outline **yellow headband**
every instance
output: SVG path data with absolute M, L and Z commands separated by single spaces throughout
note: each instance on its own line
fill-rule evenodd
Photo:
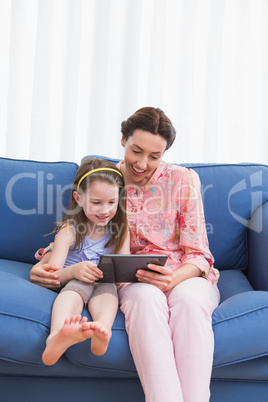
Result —
M 79 192 L 79 188 L 81 184 L 81 183 L 86 177 L 95 172 L 100 171 L 111 171 L 115 172 L 121 176 L 122 177 L 123 177 L 121 173 L 114 169 L 110 168 L 98 168 L 93 170 L 92 170 L 83 175 L 79 181 L 77 187 L 77 192 Z

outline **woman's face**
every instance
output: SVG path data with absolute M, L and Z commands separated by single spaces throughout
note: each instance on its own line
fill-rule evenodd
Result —
M 133 134 L 127 140 L 122 136 L 121 142 L 125 150 L 124 160 L 126 164 L 122 166 L 122 170 L 126 184 L 134 184 L 140 186 L 145 185 L 158 167 L 167 145 L 167 141 L 162 137 L 159 134 L 155 135 L 150 132 L 140 129 L 136 129 Z

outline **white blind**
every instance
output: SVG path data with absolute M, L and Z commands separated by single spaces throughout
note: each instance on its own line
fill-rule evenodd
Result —
M 123 152 L 120 143 L 120 123 L 141 106 L 161 107 L 171 119 L 177 131 L 177 138 L 173 146 L 165 155 L 165 160 L 173 162 L 245 162 L 268 163 L 268 0 L 38 0 L 0 0 L 0 156 L 51 161 L 66 160 L 78 162 L 87 154 L 97 154 L 122 158 Z

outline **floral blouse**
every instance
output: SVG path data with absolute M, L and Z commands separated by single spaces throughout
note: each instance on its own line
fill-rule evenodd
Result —
M 142 187 L 127 185 L 127 214 L 130 231 L 130 245 L 132 254 L 164 254 L 168 256 L 166 266 L 174 270 L 186 263 L 195 264 L 202 272 L 203 277 L 214 283 L 218 282 L 219 272 L 213 266 L 214 259 L 209 249 L 203 207 L 200 190 L 200 182 L 198 174 L 193 170 L 171 164 L 162 161 L 149 181 Z M 119 162 L 118 168 L 125 162 Z

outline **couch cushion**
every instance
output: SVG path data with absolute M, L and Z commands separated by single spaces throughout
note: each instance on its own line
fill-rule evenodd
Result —
M 49 333 L 52 307 L 57 293 L 34 284 L 29 281 L 29 271 L 32 265 L 6 260 L 0 260 L 0 328 L 5 328 L 5 331 L 0 331 L 0 359 L 18 363 L 23 363 L 28 365 L 43 366 L 41 358 L 45 345 L 46 339 Z M 83 344 L 75 345 L 68 350 L 66 354 L 67 358 L 74 363 L 73 371 L 77 365 L 96 370 L 116 373 L 125 372 L 127 377 L 132 376 L 136 376 L 135 366 L 128 345 L 128 338 L 125 330 L 124 315 L 119 310 L 113 328 L 113 336 L 110 343 L 110 347 L 105 355 L 100 357 L 94 356 L 90 351 L 90 340 L 83 342 Z M 82 315 L 90 318 L 88 311 L 85 308 Z M 64 372 L 60 374 L 65 376 Z
M 232 277 L 233 271 L 227 271 L 222 273 L 221 278 L 221 285 L 219 282 L 219 288 L 225 289 L 226 293 L 230 293 L 230 297 L 224 300 L 214 312 L 212 318 L 215 341 L 214 360 L 213 367 L 219 367 L 249 360 L 268 355 L 268 346 L 267 342 L 268 326 L 268 292 L 260 291 L 247 290 L 247 286 L 243 279 L 236 278 Z M 231 295 L 232 291 L 236 288 L 237 294 Z M 234 280 L 233 284 L 229 285 Z
M 213 367 L 218 367 L 252 359 L 268 355 L 267 343 L 268 325 L 268 292 L 256 292 L 252 288 L 244 274 L 240 271 L 225 270 L 221 274 L 218 286 L 221 294 L 221 305 L 213 312 L 213 327 L 215 339 L 215 349 Z M 117 331 L 115 336 L 111 337 L 111 347 L 105 355 L 101 358 L 91 355 L 89 360 L 90 350 L 90 342 L 85 342 L 74 346 L 65 352 L 68 359 L 75 364 L 87 367 L 92 367 L 92 363 L 98 369 L 131 367 L 132 363 L 129 353 L 123 355 L 119 354 L 119 350 L 126 350 L 128 347 L 124 326 L 123 317 L 117 317 L 116 326 Z
M 32 263 L 37 262 L 34 258 L 34 254 L 36 250 L 48 244 L 53 238 L 53 236 L 44 236 L 53 230 L 56 222 L 62 219 L 62 214 L 64 214 L 69 204 L 71 186 L 78 166 L 74 163 L 64 162 L 42 162 L 19 160 L 14 159 L 0 158 L 0 201 L 1 207 L 0 258 Z
M 30 364 L 42 365 L 41 358 L 50 325 L 50 314 L 55 297 L 55 293 L 41 287 L 33 284 L 27 280 L 16 275 L 0 271 L 0 315 L 1 327 L 6 329 L 0 332 L 0 359 L 9 360 L 15 362 Z
M 113 326 L 112 335 L 107 352 L 102 356 L 96 356 L 91 353 L 90 348 L 90 340 L 86 340 L 86 341 L 73 346 L 66 351 L 65 355 L 70 361 L 76 365 L 90 368 L 94 368 L 98 370 L 120 371 L 124 371 L 127 373 L 131 373 L 136 372 L 135 366 L 130 351 L 128 341 L 128 337 L 126 333 L 124 316 L 120 310 L 118 312 Z M 89 317 L 88 311 L 84 310 L 83 315 Z
M 31 283 L 28 279 L 31 265 L 9 261 L 0 260 L 0 328 L 6 328 L 0 332 L 0 360 L 36 366 L 43 367 L 41 358 L 49 332 L 52 306 L 57 294 L 49 290 Z M 236 271 L 223 271 L 218 284 L 223 298 L 222 302 L 213 314 L 213 327 L 215 339 L 214 367 L 219 367 L 267 355 L 268 311 L 268 292 L 250 291 L 251 288 L 242 272 Z M 113 332 L 110 347 L 104 356 L 98 357 L 91 354 L 89 340 L 68 349 L 64 357 L 59 364 L 57 374 L 63 376 L 68 376 L 77 366 L 90 370 L 80 375 L 122 375 L 126 377 L 136 375 L 135 367 L 129 349 L 123 314 L 119 310 L 112 330 Z M 83 315 L 89 317 L 87 310 L 83 310 Z M 68 361 L 74 364 L 69 368 Z
M 230 271 L 232 270 L 226 270 L 221 272 L 218 283 L 218 287 L 220 292 L 221 298 L 221 303 L 233 296 L 240 293 L 252 291 L 253 289 L 247 278 L 242 271 L 236 270 Z
M 33 266 L 30 264 L 14 261 L 10 260 L 0 259 L 0 271 L 15 275 L 24 279 L 29 280 L 30 276 L 30 270 Z

